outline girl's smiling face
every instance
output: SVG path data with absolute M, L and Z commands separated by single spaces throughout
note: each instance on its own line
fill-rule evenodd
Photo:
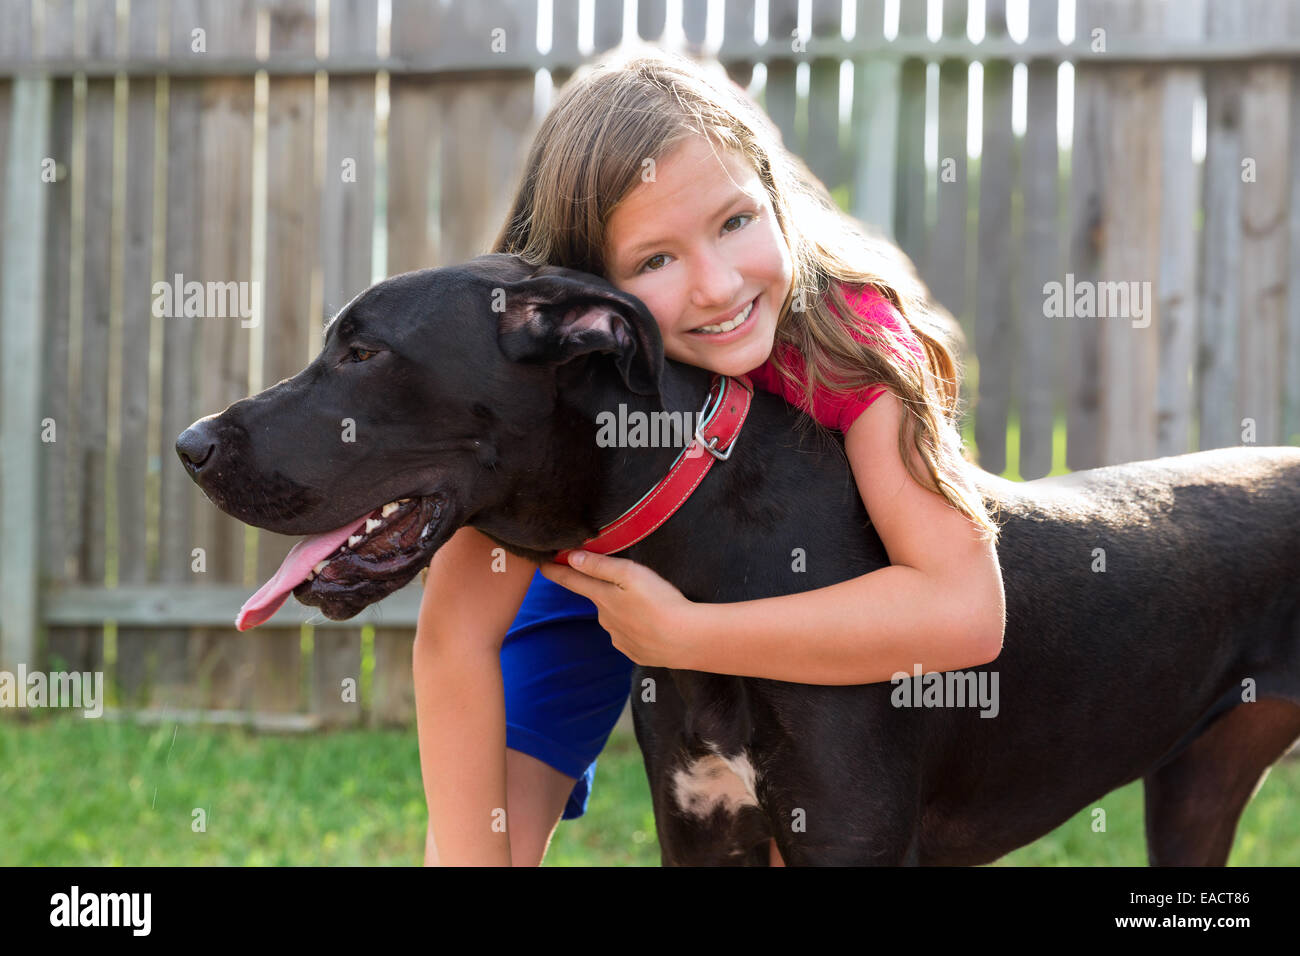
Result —
M 726 375 L 746 374 L 764 363 L 772 352 L 778 314 L 793 283 L 792 259 L 764 187 L 753 167 L 738 153 L 714 145 L 702 136 L 692 136 L 655 164 L 654 180 L 637 184 L 614 209 L 607 223 L 606 276 L 617 288 L 639 297 L 649 309 L 660 327 L 666 357 Z M 744 320 L 732 330 L 719 331 L 738 319 Z

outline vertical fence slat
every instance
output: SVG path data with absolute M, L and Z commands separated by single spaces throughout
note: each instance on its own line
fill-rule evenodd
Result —
M 39 525 L 31 520 L 32 504 L 39 496 L 41 323 L 29 320 L 41 314 L 46 191 L 38 185 L 41 162 L 48 152 L 51 83 L 44 78 L 24 78 L 14 81 L 8 115 L 0 114 L 9 124 L 7 162 L 0 188 L 4 195 L 4 235 L 0 239 L 4 284 L 0 291 L 0 442 L 5 450 L 0 468 L 0 486 L 4 548 L 0 555 L 0 593 L 5 611 L 0 626 L 0 659 L 9 671 L 21 663 L 33 666 L 38 618 Z
M 594 8 L 593 37 L 593 55 L 597 57 L 619 45 L 623 37 L 623 14 L 622 3 L 595 3 Z M 534 4 L 517 4 L 506 0 L 498 10 L 507 6 L 512 8 L 510 16 L 530 20 L 535 24 L 536 10 Z
M 387 271 L 389 275 L 429 266 L 439 261 L 441 253 L 429 219 L 431 165 L 438 154 L 442 124 L 437 103 L 431 98 L 432 83 L 424 78 L 393 75 L 390 80 L 390 103 L 387 146 Z M 411 0 L 395 0 L 392 5 L 391 32 L 391 53 L 394 57 L 427 55 L 425 48 L 428 37 L 437 35 L 440 25 L 440 7 Z
M 721 46 L 718 55 L 732 80 L 746 90 L 752 82 L 754 62 L 756 58 L 754 38 L 755 24 L 755 9 L 753 0 L 726 0 L 724 7 L 724 22 Z M 644 4 L 638 5 L 638 17 Z
M 788 58 L 775 62 L 768 62 L 762 98 L 762 105 L 779 130 L 785 147 L 801 157 L 805 155 L 804 146 L 796 127 L 797 97 L 795 63 Z M 798 0 L 769 0 L 768 33 L 770 44 L 781 43 L 788 49 L 797 27 Z
M 534 77 L 525 71 L 513 71 L 500 76 L 438 80 L 433 93 L 445 129 L 474 130 L 473 144 L 458 136 L 443 137 L 438 176 L 441 184 L 439 210 L 440 264 L 460 262 L 489 251 L 512 198 L 502 184 L 517 181 L 527 143 L 525 137 L 532 115 Z M 535 8 L 530 5 L 515 5 L 499 0 L 485 0 L 477 5 L 451 8 L 457 17 L 473 12 L 476 22 L 502 26 L 509 36 L 531 44 L 536 34 Z M 461 43 L 478 41 L 464 39 L 483 37 L 485 56 L 487 49 L 487 32 L 459 19 L 444 26 L 448 35 L 461 37 Z
M 264 308 L 262 319 L 262 384 L 269 385 L 296 374 L 310 357 L 312 332 L 312 271 L 316 260 L 318 231 L 315 180 L 315 82 L 312 76 L 271 76 L 268 82 L 266 152 L 267 197 Z M 259 639 L 253 643 L 253 707 L 260 712 L 293 712 L 298 710 L 301 661 L 300 627 L 276 627 L 273 619 L 259 631 Z M 269 57 L 311 57 L 315 54 L 316 0 L 278 0 L 269 10 Z M 257 580 L 270 579 L 297 539 L 259 529 L 257 537 Z
M 1283 63 L 1251 63 L 1245 67 L 1241 112 L 1242 161 L 1253 164 L 1241 181 L 1241 292 L 1238 315 L 1241 367 L 1250 371 L 1239 378 L 1240 417 L 1255 422 L 1253 443 L 1276 446 L 1281 440 L 1282 363 L 1288 263 L 1287 208 L 1290 156 L 1289 151 L 1290 85 L 1289 68 Z M 1286 34 L 1286 3 L 1275 0 L 1251 0 L 1246 4 L 1248 36 L 1266 41 Z
M 1027 481 L 1047 475 L 1052 469 L 1055 385 L 1060 380 L 1057 371 L 1060 320 L 1044 316 L 1043 287 L 1049 281 L 1060 281 L 1058 236 L 1057 71 L 1054 63 L 1040 62 L 1028 65 L 1026 127 L 1023 145 L 1021 175 L 1023 210 L 1020 316 L 1020 364 L 1022 379 L 1019 397 L 1020 441 L 1018 471 Z M 1030 38 L 1049 38 L 1057 35 L 1057 0 L 1030 0 Z
M 158 579 L 165 585 L 204 584 L 208 575 L 194 572 L 191 551 L 196 545 L 193 515 L 206 500 L 174 458 L 174 443 L 182 431 L 209 409 L 201 409 L 196 392 L 200 373 L 197 323 L 183 317 L 183 310 L 177 309 L 162 319 L 163 354 L 160 452 L 165 458 L 160 473 Z M 176 276 L 199 278 L 198 240 L 201 209 L 199 200 L 201 143 L 200 128 L 202 80 L 190 77 L 167 77 L 165 240 L 163 282 L 173 283 Z M 159 674 L 152 702 L 160 706 L 187 707 L 199 704 L 190 660 L 189 629 L 169 628 L 159 631 L 154 639 L 159 652 Z M 190 31 L 197 17 L 196 0 L 175 0 L 169 5 L 168 48 L 169 56 L 185 56 L 190 48 Z
M 1096 298 L 1097 317 L 1073 320 L 1097 324 L 1101 337 L 1102 376 L 1105 383 L 1101 404 L 1102 459 L 1103 465 L 1149 458 L 1155 451 L 1156 389 L 1160 322 L 1153 303 L 1159 268 L 1161 128 L 1152 118 L 1162 115 L 1162 90 L 1157 69 L 1147 64 L 1109 68 L 1111 102 L 1108 120 L 1106 189 L 1103 196 L 1104 238 L 1101 256 L 1101 279 Z M 1158 12 L 1153 5 L 1113 2 L 1107 12 L 1108 37 L 1150 37 L 1158 27 Z M 1128 290 L 1128 309 L 1123 311 L 1123 293 L 1112 296 L 1113 283 Z M 1145 301 L 1145 315 L 1138 316 L 1137 295 Z M 1102 300 L 1109 302 L 1103 315 Z
M 81 190 L 83 267 L 81 288 L 72 294 L 81 296 L 80 379 L 75 412 L 74 495 L 80 514 L 77 544 L 80 582 L 102 586 L 106 580 L 108 513 L 108 371 L 111 312 L 111 261 L 116 240 L 112 212 L 113 199 L 115 98 L 112 78 L 89 78 L 85 84 L 84 143 Z M 86 7 L 84 55 L 108 59 L 115 55 L 115 9 L 103 4 Z M 103 627 L 90 627 L 78 646 L 67 648 L 72 656 L 67 665 L 74 669 L 99 669 L 103 656 Z
M 808 128 L 804 158 L 810 169 L 824 184 L 829 192 L 843 203 L 847 198 L 845 187 L 847 171 L 840 146 L 840 63 L 839 59 L 819 58 L 810 65 L 808 96 Z M 824 38 L 838 39 L 841 34 L 842 0 L 813 0 L 811 11 L 811 36 L 813 40 Z
M 706 36 L 708 7 L 707 3 L 688 3 L 682 7 L 682 28 L 688 51 L 698 55 L 703 52 Z M 618 4 L 608 5 L 617 9 Z
M 1300 277 L 1300 162 L 1296 162 L 1300 155 L 1300 62 L 1290 64 L 1291 77 L 1290 112 L 1289 125 L 1291 166 L 1289 170 L 1288 261 L 1288 283 L 1283 384 L 1282 442 L 1289 444 L 1300 444 L 1300 281 L 1295 277 Z M 1292 6 L 1287 36 L 1300 37 L 1300 7 Z
M 936 223 L 929 242 L 925 266 L 925 277 L 935 300 L 949 310 L 962 326 L 969 339 L 970 325 L 966 312 L 967 252 L 967 224 L 969 201 L 967 145 L 968 82 L 969 60 L 955 57 L 944 60 L 939 67 L 938 142 L 938 162 L 936 192 Z M 945 0 L 943 7 L 943 33 L 946 39 L 960 39 L 966 37 L 967 3 L 963 0 Z
M 637 11 L 637 33 L 640 38 L 648 42 L 658 41 L 664 34 L 666 25 L 666 0 L 638 0 Z M 752 9 L 752 0 L 749 1 Z
M 1103 172 L 1108 96 L 1103 67 L 1084 63 L 1076 66 L 1074 82 L 1074 122 L 1071 155 L 1069 258 L 1066 271 L 1075 283 L 1095 283 L 1099 273 L 1102 214 Z M 1095 324 L 1072 320 L 1067 323 L 1067 468 L 1080 471 L 1101 464 L 1099 409 L 1101 385 L 1099 344 Z M 1076 38 L 1090 38 L 1100 0 L 1078 0 L 1076 8 Z
M 251 283 L 251 234 L 254 95 L 253 77 L 205 77 L 200 89 L 198 188 L 201 216 L 187 228 L 197 229 L 198 268 L 195 278 L 203 283 Z M 227 307 L 225 315 L 182 320 L 199 322 L 200 367 L 206 370 L 197 389 L 201 414 L 211 414 L 248 395 L 251 328 L 245 328 L 236 308 Z M 198 628 L 192 633 L 191 652 L 197 663 L 203 706 L 215 709 L 245 709 L 252 697 L 252 643 L 231 628 Z M 244 582 L 245 526 L 200 496 L 193 502 L 196 509 L 194 546 L 206 548 L 206 581 L 240 585 Z M 206 55 L 249 55 L 255 51 L 256 7 L 253 0 L 226 3 L 205 0 L 197 6 L 198 20 L 172 24 L 185 34 L 198 25 L 206 29 Z M 220 223 L 220 229 L 209 228 L 206 223 Z
M 1241 108 L 1240 65 L 1228 63 L 1206 68 L 1206 152 L 1203 181 L 1204 230 L 1204 257 L 1198 364 L 1199 448 L 1206 449 L 1238 444 L 1240 431 L 1237 397 L 1238 341 L 1236 322 L 1240 311 L 1240 246 Z M 1238 4 L 1210 3 L 1207 8 L 1206 32 L 1211 41 L 1237 39 L 1244 33 L 1243 12 Z
M 979 191 L 977 307 L 974 325 L 976 351 L 980 358 L 975 433 L 980 467 L 999 475 L 1006 469 L 1006 438 L 1009 410 L 1015 386 L 1013 357 L 1016 351 L 1010 248 L 1012 224 L 1013 153 L 1011 64 L 1005 61 L 985 60 L 983 78 L 983 120 Z M 986 5 L 986 37 L 1005 37 L 1005 0 L 990 0 Z
M 899 65 L 886 59 L 863 56 L 855 59 L 852 110 L 852 147 L 855 160 L 851 210 L 854 216 L 886 236 L 893 237 L 895 212 L 894 192 L 896 175 L 899 107 Z M 878 38 L 883 32 L 883 0 L 857 0 L 855 37 Z
M 897 158 L 895 188 L 894 232 L 898 246 L 920 267 L 924 261 L 926 237 L 926 179 L 925 156 L 926 62 L 914 57 L 902 61 L 899 74 L 897 137 Z M 900 4 L 898 37 L 924 37 L 926 33 L 926 3 Z
M 551 53 L 565 62 L 575 63 L 579 61 L 578 46 L 578 36 L 579 0 L 552 0 L 552 32 Z M 572 74 L 572 68 L 560 66 L 553 69 L 551 75 L 553 85 L 552 100 L 554 100 L 554 92 L 563 86 Z M 641 6 L 638 10 L 639 23 Z
M 1195 359 L 1197 287 L 1197 171 L 1191 152 L 1194 101 L 1201 89 L 1201 72 L 1193 67 L 1170 67 L 1163 78 L 1161 230 L 1159 276 L 1156 298 L 1160 324 L 1160 364 L 1157 391 L 1156 454 L 1163 457 L 1192 451 L 1192 387 L 1189 374 Z M 1204 39 L 1204 0 L 1187 0 L 1179 5 L 1166 7 L 1165 34 L 1191 41 Z
M 47 206 L 43 286 L 46 343 L 41 417 L 53 420 L 56 441 L 41 444 L 42 490 L 40 518 L 45 534 L 41 543 L 43 576 L 47 582 L 64 582 L 75 574 L 70 565 L 72 544 L 68 516 L 72 504 L 71 459 L 72 422 L 70 369 L 72 214 L 72 159 L 74 94 L 72 78 L 53 79 L 48 155 L 56 162 L 56 182 L 44 184 Z M 72 0 L 49 0 L 46 5 L 42 56 L 46 58 L 63 58 L 73 55 Z M 47 665 L 53 653 L 66 658 L 68 645 L 75 646 L 85 641 L 85 628 L 46 628 L 43 657 Z
M 375 201 L 375 78 L 371 76 L 330 76 L 328 90 L 326 157 L 321 200 L 322 210 L 320 257 L 322 266 L 323 322 L 371 282 Z M 316 628 L 313 637 L 310 710 L 326 725 L 358 724 L 362 711 L 356 704 L 342 699 L 341 688 L 345 678 L 361 684 L 361 629 Z M 329 11 L 329 57 L 375 53 L 377 41 L 378 13 L 376 0 L 332 0 Z M 346 164 L 355 169 L 355 175 L 345 181 Z
M 120 410 L 117 476 L 117 578 L 120 584 L 142 585 L 148 578 L 146 541 L 150 519 L 147 509 L 150 374 L 153 265 L 153 207 L 157 81 L 153 76 L 130 77 L 127 92 L 124 229 L 123 243 L 121 328 L 117 343 L 120 366 Z M 149 629 L 121 627 L 117 636 L 117 680 L 122 702 L 142 704 L 147 700 L 154 635 Z M 128 57 L 156 57 L 158 53 L 158 0 L 134 0 L 129 10 L 126 50 Z M 169 456 L 165 464 L 174 466 Z

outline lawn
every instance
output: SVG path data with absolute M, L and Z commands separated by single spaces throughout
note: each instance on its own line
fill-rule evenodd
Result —
M 239 730 L 171 724 L 153 727 L 59 715 L 24 722 L 0 719 L 0 865 L 414 865 L 422 862 L 425 811 L 415 731 L 354 731 L 301 736 L 256 735 Z M 545 866 L 658 865 L 658 852 L 647 786 L 639 753 L 629 732 L 618 729 L 602 755 L 587 815 L 559 826 Z M 1091 806 L 1048 835 L 994 865 L 1145 865 L 1140 784 L 1135 783 L 1099 801 L 1107 816 L 1106 832 L 1093 832 Z M 1300 760 L 1280 763 L 1246 811 L 1230 861 L 1231 865 L 1294 865 L 1300 862 Z

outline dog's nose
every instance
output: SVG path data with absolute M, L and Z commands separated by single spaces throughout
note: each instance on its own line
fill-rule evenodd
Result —
M 183 465 L 191 476 L 197 479 L 206 464 L 213 460 L 216 447 L 216 439 L 209 419 L 202 419 L 191 426 L 180 435 L 175 445 L 176 451 Z

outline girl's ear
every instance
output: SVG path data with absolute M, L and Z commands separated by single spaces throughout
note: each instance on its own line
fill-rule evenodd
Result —
M 614 354 L 620 376 L 631 391 L 645 395 L 658 395 L 664 359 L 661 335 L 654 318 L 637 298 L 617 290 L 596 276 L 570 270 L 545 269 L 528 279 L 501 285 L 504 308 L 498 307 L 498 345 L 511 361 L 557 366 L 592 353 Z

